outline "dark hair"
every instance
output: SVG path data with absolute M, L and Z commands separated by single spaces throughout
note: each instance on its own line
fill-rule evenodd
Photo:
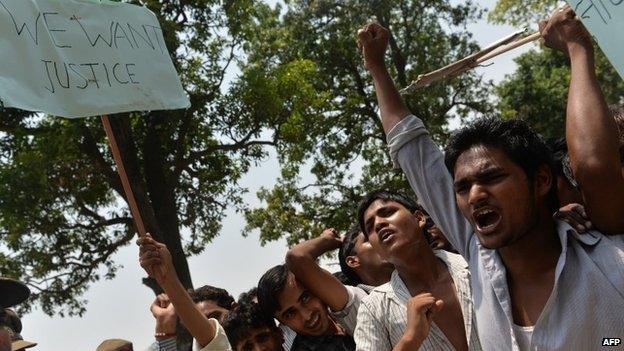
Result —
M 515 163 L 523 169 L 531 185 L 539 166 L 546 164 L 553 172 L 553 159 L 551 150 L 540 135 L 531 128 L 525 121 L 518 119 L 503 120 L 495 118 L 482 118 L 476 120 L 453 135 L 450 140 L 446 149 L 445 164 L 453 178 L 457 160 L 462 153 L 474 146 L 481 144 L 499 149 L 504 153 Z M 558 201 L 556 193 L 556 183 L 553 179 L 548 197 L 548 205 L 554 212 L 558 207 Z
M 278 296 L 284 289 L 290 272 L 285 264 L 281 264 L 270 269 L 259 279 L 257 295 L 258 297 L 258 303 L 261 309 L 265 314 L 273 316 L 275 312 L 279 309 L 279 303 Z
M 362 281 L 353 268 L 348 265 L 346 261 L 348 257 L 353 255 L 353 253 L 357 239 L 362 231 L 360 229 L 359 225 L 354 224 L 346 233 L 341 246 L 339 249 L 338 256 L 340 267 L 345 279 L 346 285 L 356 286 L 362 283 Z
M 210 300 L 215 302 L 219 306 L 227 310 L 231 310 L 235 301 L 234 299 L 226 290 L 209 285 L 205 285 L 194 290 L 189 290 L 189 294 L 192 299 L 194 303 L 197 303 Z
M 6 326 L 8 326 L 13 332 L 18 333 L 18 334 L 22 332 L 22 325 L 21 320 L 17 314 L 16 313 L 16 312 L 11 309 L 5 307 L 4 311 L 6 314 Z
M 411 212 L 422 211 L 422 208 L 413 200 L 409 197 L 399 192 L 391 191 L 382 189 L 370 192 L 363 197 L 360 202 L 358 208 L 358 221 L 360 228 L 366 239 L 369 235 L 366 231 L 364 219 L 364 214 L 373 202 L 380 200 L 384 202 L 393 201 L 402 205 Z
M 266 327 L 274 331 L 279 331 L 272 316 L 264 314 L 258 305 L 252 302 L 246 301 L 248 302 L 240 302 L 237 307 L 230 312 L 224 321 L 223 324 L 227 337 L 234 350 L 236 350 L 239 342 L 244 338 L 250 334 L 252 330 Z
M 257 300 L 258 291 L 258 287 L 253 287 L 253 288 L 247 291 L 240 294 L 238 299 L 238 303 L 240 304 L 249 303 L 255 303 L 253 299 Z
M 565 138 L 558 138 L 560 139 L 549 140 L 548 144 L 553 154 L 553 171 L 555 175 L 564 179 L 568 184 L 568 188 L 578 188 L 578 184 L 575 179 L 574 179 L 569 157 L 567 143 Z
M 619 134 L 619 140 L 621 145 L 624 144 L 624 105 L 613 105 L 609 107 L 609 108 L 617 126 Z

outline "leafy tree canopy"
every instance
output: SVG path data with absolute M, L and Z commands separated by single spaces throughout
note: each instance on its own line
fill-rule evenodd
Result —
M 267 147 L 279 147 L 296 139 L 300 124 L 315 117 L 324 97 L 312 84 L 316 74 L 316 63 L 306 60 L 291 60 L 279 65 L 261 65 L 257 60 L 249 62 L 248 55 L 283 45 L 278 37 L 259 40 L 258 33 L 279 26 L 279 11 L 257 1 L 247 0 L 224 1 L 204 0 L 166 1 L 142 0 L 159 18 L 170 53 L 192 105 L 188 110 L 143 112 L 110 116 L 122 142 L 122 154 L 148 229 L 159 240 L 167 244 L 173 255 L 176 268 L 183 283 L 190 288 L 192 283 L 186 260 L 187 255 L 198 254 L 219 232 L 226 207 L 242 210 L 241 194 L 245 191 L 237 182 L 250 167 L 266 158 Z M 99 279 L 113 277 L 119 266 L 112 258 L 117 249 L 133 241 L 134 231 L 121 186 L 98 118 L 67 120 L 5 108 L 0 113 L 0 275 L 19 278 L 27 283 L 33 292 L 33 302 L 39 303 L 47 314 L 82 314 L 86 303 L 81 296 L 91 283 Z M 230 78 L 232 67 L 238 67 L 244 74 Z
M 518 117 L 526 120 L 547 138 L 560 138 L 565 136 L 565 116 L 570 73 L 569 58 L 560 52 L 548 48 L 543 45 L 537 48 L 519 56 L 515 61 L 518 66 L 515 72 L 504 79 L 494 90 L 497 97 L 497 109 L 504 118 L 511 118 Z M 499 0 L 493 12 L 490 13 L 490 19 L 495 22 L 516 25 L 523 25 L 537 28 L 537 22 L 548 17 L 559 2 L 539 0 L 533 1 L 507 0 Z M 601 50 L 596 45 L 596 68 L 599 81 L 608 104 L 617 104 L 623 102 L 624 94 L 624 82 L 615 70 Z
M 316 63 L 316 73 L 311 83 L 325 98 L 323 109 L 304 118 L 293 119 L 287 132 L 299 142 L 280 147 L 281 176 L 274 187 L 262 189 L 258 194 L 265 206 L 246 211 L 246 233 L 259 228 L 262 244 L 285 236 L 290 244 L 318 235 L 324 226 L 345 230 L 355 221 L 355 212 L 359 199 L 365 192 L 381 187 L 403 190 L 409 189 L 402 175 L 393 171 L 385 146 L 385 136 L 378 116 L 377 105 L 370 77 L 363 67 L 356 45 L 356 30 L 373 19 L 391 30 L 390 51 L 387 61 L 398 86 L 403 87 L 420 74 L 437 68 L 479 50 L 465 26 L 480 17 L 483 12 L 471 1 L 458 3 L 451 1 L 402 1 L 348 0 L 339 2 L 327 0 L 313 1 L 287 1 L 281 26 L 258 33 L 258 40 L 277 37 L 280 45 L 272 47 L 254 44 L 262 49 L 252 57 L 264 67 L 302 60 Z M 442 142 L 448 137 L 448 119 L 455 117 L 464 118 L 470 113 L 490 113 L 487 102 L 489 86 L 481 82 L 481 78 L 472 73 L 434 86 L 405 97 L 409 107 L 425 120 L 435 139 Z

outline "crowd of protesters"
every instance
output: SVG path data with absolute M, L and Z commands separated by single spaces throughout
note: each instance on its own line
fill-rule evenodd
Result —
M 419 202 L 399 192 L 373 190 L 360 200 L 352 228 L 343 235 L 334 229 L 324 230 L 319 236 L 291 247 L 282 264 L 267 270 L 253 288 L 236 300 L 225 290 L 207 285 L 188 292 L 178 280 L 168 248 L 148 235 L 139 239 L 141 265 L 163 290 L 150 307 L 155 320 L 155 339 L 149 350 L 255 351 L 348 350 L 368 351 L 419 350 L 600 350 L 606 338 L 624 338 L 624 129 L 624 108 L 607 107 L 596 79 L 592 39 L 569 6 L 558 10 L 539 26 L 546 45 L 568 55 L 572 64 L 566 120 L 566 139 L 548 143 L 523 120 L 477 119 L 454 134 L 444 152 L 433 142 L 423 122 L 405 106 L 383 62 L 391 33 L 377 23 L 368 24 L 357 33 L 365 67 L 372 76 L 392 162 L 404 172 Z M 35 345 L 20 338 L 21 323 L 11 309 L 5 309 L 0 319 L 0 351 L 17 350 Z M 28 289 L 15 281 L 0 279 L 4 309 L 13 306 L 27 297 Z M 319 265 L 319 257 L 338 249 L 340 272 L 332 274 Z M 97 350 L 131 350 L 133 345 L 123 340 L 106 340 Z

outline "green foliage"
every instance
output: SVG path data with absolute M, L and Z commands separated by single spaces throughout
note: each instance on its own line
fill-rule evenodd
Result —
M 510 24 L 516 26 L 527 26 L 531 28 L 537 28 L 536 24 L 540 21 L 548 18 L 550 14 L 557 6 L 559 2 L 555 0 L 499 0 L 494 8 L 489 14 L 488 19 L 494 23 L 503 24 Z
M 168 245 L 183 283 L 192 285 L 185 256 L 199 253 L 219 232 L 226 207 L 242 210 L 240 178 L 250 167 L 266 158 L 266 148 L 298 141 L 306 133 L 306 125 L 319 107 L 324 107 L 327 96 L 313 84 L 318 66 L 312 61 L 303 59 L 277 64 L 262 65 L 258 60 L 250 62 L 247 55 L 286 45 L 280 37 L 258 37 L 264 31 L 273 32 L 279 20 L 279 10 L 253 0 L 220 1 L 208 0 L 173 1 L 143 0 L 144 4 L 158 16 L 166 42 L 192 104 L 188 110 L 147 112 L 112 116 L 114 120 L 125 121 L 138 159 L 125 167 L 135 170 L 138 178 L 132 180 L 144 188 L 157 237 Z M 85 303 L 81 296 L 91 283 L 102 278 L 112 278 L 119 267 L 112 258 L 117 249 L 132 242 L 134 231 L 121 188 L 99 119 L 65 120 L 4 108 L 0 116 L 0 275 L 20 278 L 32 288 L 33 300 L 48 314 L 83 314 Z M 236 77 L 228 77 L 234 66 L 244 73 Z
M 354 222 L 357 203 L 364 193 L 376 188 L 409 189 L 401 173 L 393 171 L 385 146 L 385 138 L 377 112 L 377 105 L 370 76 L 364 69 L 356 45 L 356 30 L 373 19 L 390 28 L 393 37 L 388 61 L 398 86 L 404 87 L 419 74 L 442 66 L 479 49 L 464 26 L 482 16 L 480 10 L 471 1 L 458 5 L 451 1 L 395 1 L 391 2 L 351 0 L 338 2 L 326 0 L 316 1 L 291 0 L 287 2 L 280 27 L 261 29 L 251 47 L 257 48 L 250 58 L 260 68 L 300 61 L 315 63 L 316 73 L 309 77 L 311 91 L 316 90 L 321 98 L 317 109 L 306 116 L 293 116 L 279 131 L 295 143 L 277 145 L 282 175 L 274 187 L 262 189 L 257 195 L 265 206 L 246 211 L 246 233 L 259 229 L 261 244 L 285 237 L 290 244 L 318 235 L 325 226 L 345 230 Z M 453 117 L 465 118 L 470 113 L 489 113 L 487 99 L 489 86 L 472 73 L 460 78 L 436 85 L 406 98 L 412 110 L 425 120 L 434 137 L 442 142 L 448 137 L 447 120 Z M 271 38 L 271 46 L 264 44 L 266 38 Z
M 562 53 L 546 48 L 542 48 L 538 50 L 532 50 L 518 57 L 515 61 L 518 66 L 517 70 L 511 75 L 507 77 L 496 87 L 495 92 L 498 97 L 498 109 L 504 118 L 521 118 L 526 120 L 547 138 L 559 138 L 565 136 L 565 118 L 567 98 L 570 75 L 569 58 Z M 609 104 L 620 103 L 624 94 L 624 83 L 603 54 L 597 49 L 596 60 L 597 74 L 606 99 Z
M 504 79 L 494 90 L 497 97 L 497 108 L 505 119 L 517 117 L 525 119 L 545 136 L 549 138 L 559 138 L 565 136 L 565 116 L 570 73 L 569 58 L 559 52 L 550 49 L 542 45 L 539 49 L 530 51 L 518 57 L 515 61 L 518 66 L 516 71 Z M 536 23 L 540 20 L 547 19 L 552 10 L 557 6 L 557 1 L 534 0 L 536 1 L 499 0 L 494 10 L 489 17 L 493 22 L 537 27 Z M 606 99 L 609 104 L 621 103 L 624 96 L 624 83 L 601 50 L 596 45 L 596 69 L 598 78 Z

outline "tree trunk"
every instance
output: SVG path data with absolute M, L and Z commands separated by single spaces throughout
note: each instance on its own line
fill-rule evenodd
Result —
M 191 277 L 186 256 L 183 250 L 179 225 L 178 211 L 174 189 L 175 179 L 171 179 L 167 172 L 167 162 L 163 145 L 165 138 L 170 137 L 162 132 L 166 128 L 158 128 L 158 124 L 167 123 L 170 119 L 160 113 L 152 113 L 150 118 L 146 121 L 148 125 L 147 132 L 143 145 L 143 153 L 144 169 L 147 188 L 154 212 L 162 231 L 162 240 L 170 250 L 176 271 L 181 282 L 188 289 L 193 288 Z
M 160 183 L 156 183 L 157 187 L 148 192 L 144 179 L 139 167 L 139 162 L 130 124 L 127 115 L 117 115 L 110 118 L 111 126 L 115 135 L 128 178 L 147 231 L 157 240 L 166 244 L 171 252 L 176 271 L 183 285 L 188 288 L 193 288 L 187 262 L 181 246 L 175 203 L 172 210 L 173 214 L 163 215 L 163 208 L 167 207 L 160 203 L 156 204 L 150 195 L 164 193 L 172 193 L 174 189 L 168 188 Z M 142 281 L 157 294 L 163 291 L 152 278 L 146 278 Z M 146 178 L 154 177 L 154 170 L 145 168 Z M 145 150 L 144 157 L 150 157 L 151 150 Z M 172 215 L 176 219 L 171 222 Z M 120 194 L 125 198 L 126 194 Z M 157 198 L 160 202 L 163 199 Z M 153 182 L 148 179 L 148 183 Z

